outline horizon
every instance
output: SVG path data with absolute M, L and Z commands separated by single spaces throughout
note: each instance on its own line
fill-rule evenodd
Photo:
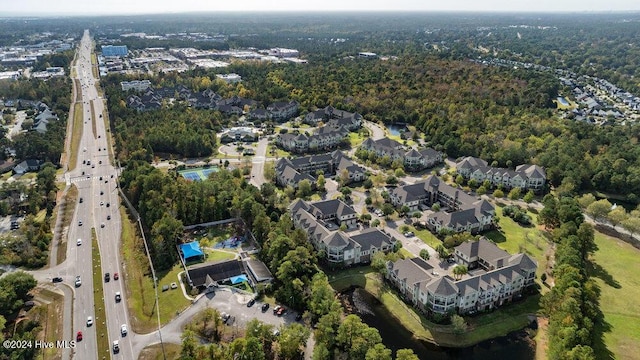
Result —
M 184 0 L 180 3 L 164 0 L 140 0 L 136 2 L 128 2 L 124 0 L 99 0 L 92 2 L 80 0 L 67 0 L 57 3 L 46 0 L 25 0 L 21 2 L 12 2 L 3 4 L 0 17 L 103 16 L 120 16 L 205 13 L 349 13 L 400 13 L 404 12 L 419 13 L 535 13 L 546 14 L 561 13 L 578 14 L 583 13 L 596 14 L 601 13 L 612 14 L 640 12 L 640 3 L 632 4 L 622 0 L 603 1 L 599 0 L 540 0 L 534 3 L 525 3 L 508 0 L 486 0 L 482 1 L 466 0 L 456 0 L 444 3 L 435 3 L 419 0 L 397 0 L 392 3 L 385 0 L 325 0 L 321 2 L 301 2 L 294 0 L 246 0 L 241 3 L 210 3 L 205 0 Z

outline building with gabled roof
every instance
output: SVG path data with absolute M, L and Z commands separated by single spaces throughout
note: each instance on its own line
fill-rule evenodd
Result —
M 328 176 L 332 176 L 340 173 L 346 171 L 348 176 L 349 182 L 356 182 L 364 180 L 365 176 L 365 170 L 361 167 L 352 162 L 350 158 L 340 151 L 337 150 L 331 153 L 294 158 L 290 159 L 286 158 L 282 158 L 277 162 L 275 167 L 276 177 L 276 183 L 281 186 L 290 186 L 297 188 L 300 181 L 307 179 L 315 185 L 316 179 L 316 175 L 319 171 Z
M 534 285 L 535 275 L 537 264 L 531 257 L 523 253 L 512 255 L 501 249 L 484 237 L 478 241 L 468 242 L 462 244 L 455 248 L 455 257 L 458 264 L 470 266 L 480 266 L 481 269 L 471 272 L 463 279 L 455 280 L 448 276 L 439 276 L 430 265 L 420 258 L 405 259 L 387 263 L 387 273 L 386 277 L 399 291 L 403 295 L 404 299 L 415 307 L 427 313 L 448 313 L 455 312 L 463 314 L 475 311 L 481 311 L 501 306 L 522 295 L 525 289 Z
M 412 148 L 407 148 L 400 143 L 392 139 L 386 137 L 381 139 L 375 140 L 368 138 L 361 144 L 360 149 L 375 153 L 376 157 L 381 158 L 387 156 L 392 161 L 402 161 L 404 168 L 409 171 L 419 171 L 436 165 L 443 162 L 444 154 L 431 148 L 427 148 L 419 150 Z
M 546 181 L 546 174 L 543 168 L 537 165 L 525 164 L 516 166 L 515 170 L 488 166 L 487 162 L 481 159 L 473 157 L 465 157 L 455 165 L 458 173 L 468 180 L 473 179 L 482 184 L 486 179 L 494 186 L 501 185 L 508 189 L 518 187 L 524 190 L 532 190 L 535 192 L 541 192 L 544 188 Z
M 407 206 L 410 211 L 415 211 L 424 206 L 429 206 L 439 203 L 441 210 L 427 216 L 427 225 L 432 231 L 437 232 L 446 229 L 456 232 L 463 232 L 478 233 L 492 228 L 492 222 L 495 215 L 495 207 L 486 200 L 476 198 L 459 189 L 447 184 L 431 174 L 423 181 L 395 188 L 389 194 L 389 200 L 395 206 L 400 207 Z
M 362 230 L 352 231 L 348 233 L 340 230 L 340 226 L 345 226 L 349 229 L 355 229 L 357 218 L 355 210 L 340 200 L 330 200 L 311 203 L 298 199 L 291 204 L 289 208 L 294 225 L 307 233 L 308 239 L 317 251 L 325 252 L 327 262 L 331 265 L 350 265 L 370 262 L 373 254 L 380 251 L 387 252 L 392 249 L 395 239 L 375 228 L 367 228 Z

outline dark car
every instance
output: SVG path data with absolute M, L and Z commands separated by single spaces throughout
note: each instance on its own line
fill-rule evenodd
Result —
M 109 214 L 107 217 L 107 220 L 110 220 L 111 218 L 111 217 Z
M 298 321 L 302 320 L 303 315 L 301 314 L 303 313 L 298 313 L 295 318 L 296 321 Z
M 105 193 L 102 191 L 100 191 L 100 195 L 103 195 Z
M 252 307 L 255 303 L 255 299 L 251 299 L 247 304 L 247 307 Z
M 77 332 L 76 341 L 82 341 L 83 337 L 83 335 L 81 331 L 79 331 Z
M 110 207 L 110 203 L 106 203 L 106 207 Z
M 119 275 L 118 272 L 115 272 L 113 276 L 114 280 L 118 280 L 119 279 Z
M 79 199 L 79 203 L 83 203 L 83 199 L 81 196 Z
M 262 312 L 266 312 L 269 308 L 270 305 L 268 303 L 264 303 L 266 304 L 263 304 L 261 308 Z
M 63 281 L 62 277 L 54 277 L 52 280 L 53 284 L 54 283 L 62 282 Z
M 110 273 L 105 273 L 104 277 L 104 281 L 107 282 L 111 281 L 110 280 Z

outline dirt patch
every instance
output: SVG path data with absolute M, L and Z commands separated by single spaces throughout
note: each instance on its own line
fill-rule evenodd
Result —
M 537 321 L 538 325 L 537 333 L 535 337 L 536 349 L 536 360 L 540 360 L 547 359 L 546 352 L 548 348 L 548 325 L 549 321 L 548 318 L 538 317 Z

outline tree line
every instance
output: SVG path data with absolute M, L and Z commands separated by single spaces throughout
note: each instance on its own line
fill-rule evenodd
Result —
M 554 287 L 540 299 L 541 311 L 549 318 L 548 337 L 548 359 L 596 359 L 594 344 L 598 341 L 594 326 L 603 319 L 599 306 L 599 288 L 591 276 L 589 269 L 589 258 L 597 249 L 594 239 L 594 228 L 585 222 L 577 199 L 566 197 L 558 198 L 548 195 L 543 200 L 544 208 L 540 213 L 540 222 L 552 230 L 552 237 L 557 246 L 553 271 Z

